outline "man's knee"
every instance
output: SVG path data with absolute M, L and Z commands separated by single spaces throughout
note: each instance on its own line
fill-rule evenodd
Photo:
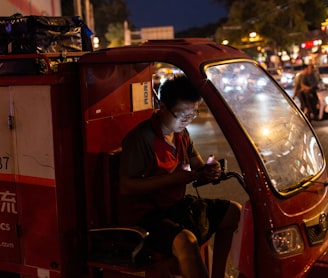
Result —
M 184 229 L 178 234 L 177 235 L 174 239 L 172 249 L 173 247 L 173 253 L 176 257 L 177 256 L 181 255 L 181 253 L 185 253 L 192 252 L 193 249 L 198 248 L 197 238 L 196 237 L 191 231 Z
M 225 217 L 224 217 L 222 222 L 220 226 L 220 228 L 227 228 L 235 230 L 239 227 L 238 226 L 240 219 L 242 206 L 238 203 L 234 201 L 231 201 L 226 213 Z

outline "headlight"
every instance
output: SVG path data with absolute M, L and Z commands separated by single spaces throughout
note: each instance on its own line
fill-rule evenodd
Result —
M 270 231 L 269 238 L 269 240 L 274 251 L 278 256 L 287 256 L 294 255 L 300 253 L 304 250 L 304 243 L 302 237 L 298 228 L 296 225 L 292 225 L 294 226 L 290 226 L 283 228 L 279 229 Z
M 281 77 L 281 82 L 286 83 L 287 83 L 287 78 L 284 76 Z

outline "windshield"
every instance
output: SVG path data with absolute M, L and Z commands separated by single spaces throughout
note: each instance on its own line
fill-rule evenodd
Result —
M 324 161 L 322 151 L 312 130 L 294 106 L 289 102 L 291 101 L 260 67 L 250 62 L 234 62 L 236 63 L 213 65 L 206 67 L 205 72 L 208 78 L 216 87 L 239 120 L 246 133 L 247 133 L 261 157 L 263 163 L 274 188 L 277 192 L 284 195 L 300 187 L 308 180 L 320 172 L 324 165 Z

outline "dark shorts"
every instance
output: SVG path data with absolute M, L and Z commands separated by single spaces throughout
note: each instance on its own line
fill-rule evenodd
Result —
M 183 210 L 184 202 L 180 202 L 176 205 L 165 209 L 155 209 L 143 217 L 138 225 L 149 231 L 149 235 L 146 240 L 146 245 L 159 252 L 166 255 L 172 255 L 172 245 L 175 237 L 182 229 L 187 229 L 193 232 L 197 238 L 198 242 L 200 245 L 209 239 L 215 232 L 218 225 L 222 220 L 225 215 L 231 201 L 218 199 L 203 199 L 207 205 L 206 213 L 208 221 L 208 231 L 204 238 L 200 238 L 198 230 L 186 220 L 184 214 L 180 212 Z

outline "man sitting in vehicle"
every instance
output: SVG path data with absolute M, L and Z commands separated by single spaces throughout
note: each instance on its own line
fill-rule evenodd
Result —
M 319 79 L 315 72 L 314 65 L 312 64 L 308 64 L 310 65 L 307 65 L 304 72 L 302 76 L 301 83 L 302 90 L 304 95 L 307 112 L 306 115 L 308 116 L 309 120 L 314 120 L 317 118 L 318 112 L 318 103 L 317 88 L 319 80 Z
M 182 276 L 188 278 L 203 278 L 210 277 L 201 257 L 199 246 L 205 242 L 215 233 L 213 258 L 212 277 L 224 277 L 226 262 L 231 245 L 233 233 L 237 228 L 240 217 L 240 205 L 232 201 L 216 199 L 204 199 L 207 205 L 206 216 L 209 222 L 209 231 L 201 238 L 199 229 L 186 223 L 182 211 L 186 210 L 184 203 L 186 184 L 199 179 L 204 179 L 210 182 L 220 177 L 221 171 L 219 164 L 211 165 L 206 165 L 194 145 L 186 128 L 198 115 L 198 109 L 201 97 L 186 76 L 182 75 L 167 80 L 160 86 L 160 109 L 154 112 L 151 118 L 141 123 L 128 134 L 123 141 L 121 161 L 120 189 L 125 210 L 121 218 L 121 224 L 137 225 L 146 229 L 150 234 L 145 243 L 154 249 L 164 254 L 175 256 L 179 263 Z

